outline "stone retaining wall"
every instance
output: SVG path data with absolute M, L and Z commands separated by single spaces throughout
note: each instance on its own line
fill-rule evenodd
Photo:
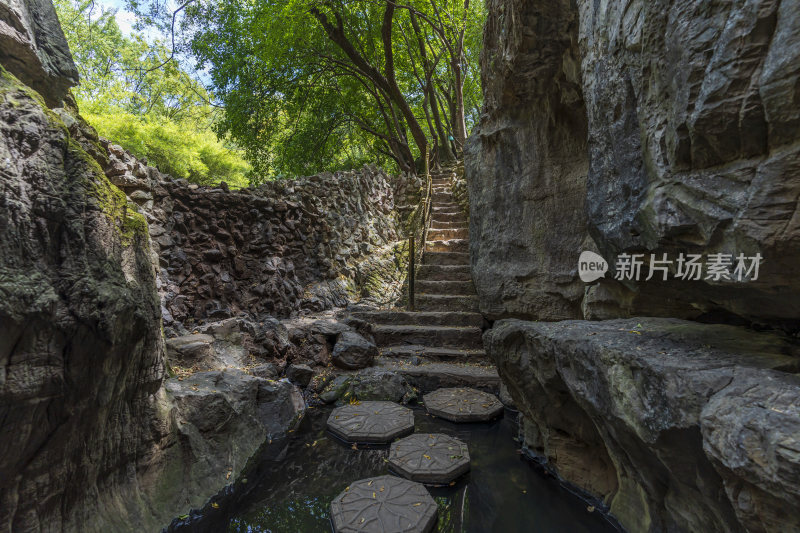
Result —
M 111 143 L 104 143 L 111 157 L 105 172 L 148 216 L 154 256 L 158 264 L 165 326 L 172 327 L 197 320 L 224 318 L 241 314 L 284 316 L 347 305 L 348 300 L 370 299 L 386 303 L 399 298 L 405 273 L 404 217 L 419 199 L 420 180 L 408 175 L 393 177 L 372 166 L 353 172 L 326 173 L 299 179 L 268 182 L 256 188 L 230 190 L 227 186 L 201 187 L 182 180 L 172 180 Z

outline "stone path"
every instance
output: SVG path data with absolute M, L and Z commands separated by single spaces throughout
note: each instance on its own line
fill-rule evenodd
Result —
M 414 415 L 412 410 L 392 402 L 380 401 L 365 401 L 357 404 L 347 405 L 333 409 L 328 419 L 327 427 L 333 434 L 348 442 L 367 443 L 387 443 L 399 437 L 414 432 Z
M 488 421 L 501 415 L 503 411 L 503 405 L 496 396 L 475 389 L 465 388 L 443 388 L 424 395 L 423 399 L 425 407 L 429 413 L 454 422 L 465 422 Z
M 478 311 L 477 298 L 471 277 L 468 250 L 469 242 L 467 218 L 453 198 L 451 187 L 453 171 L 433 174 L 433 212 L 421 264 L 417 272 L 416 311 L 355 311 L 352 316 L 372 323 L 375 340 L 381 351 L 380 363 L 416 380 L 422 390 L 432 390 L 447 382 L 468 383 L 492 390 L 498 388 L 499 377 L 492 366 L 473 366 L 486 361 L 482 343 L 483 316 Z M 388 462 L 393 471 L 412 481 L 386 476 L 357 481 L 332 501 L 331 510 L 335 531 L 428 532 L 436 525 L 436 505 L 424 487 L 415 481 L 433 484 L 449 483 L 470 470 L 470 459 L 467 444 L 444 434 L 414 434 L 391 444 Z M 328 420 L 328 427 L 333 433 L 350 442 L 387 442 L 413 431 L 413 413 L 398 405 L 385 402 L 364 402 L 359 405 L 347 405 L 334 410 Z M 437 390 L 425 396 L 425 405 L 431 413 L 453 421 L 473 421 L 493 419 L 502 413 L 503 406 L 495 396 L 472 388 L 450 388 Z M 401 409 L 410 412 L 408 419 Z
M 335 533 L 426 533 L 432 530 L 436 524 L 437 512 L 436 503 L 422 484 L 389 475 L 355 481 L 331 502 L 331 517 Z
M 451 189 L 454 171 L 446 170 L 432 174 L 433 187 L 431 224 L 416 279 L 416 312 L 390 311 L 369 311 L 352 313 L 357 317 L 375 324 L 373 334 L 382 354 L 388 357 L 407 358 L 416 356 L 437 361 L 485 361 L 482 340 L 483 317 L 478 313 L 477 299 L 470 272 L 468 248 L 469 240 L 467 217 L 455 201 Z
M 404 477 L 411 480 L 426 483 L 447 484 L 470 470 L 470 459 L 467 445 L 459 439 L 442 434 L 414 434 L 392 443 L 388 460 L 391 468 Z

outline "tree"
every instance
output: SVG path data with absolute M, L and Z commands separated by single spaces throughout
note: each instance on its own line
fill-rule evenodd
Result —
M 234 147 L 216 139 L 211 127 L 220 112 L 218 107 L 212 104 L 212 97 L 196 77 L 181 65 L 170 47 L 162 40 L 147 42 L 141 34 L 123 35 L 116 21 L 115 12 L 99 9 L 92 0 L 55 0 L 56 9 L 81 78 L 80 85 L 73 90 L 81 111 L 98 132 L 177 178 L 185 178 L 201 184 L 210 184 L 224 180 L 235 186 L 247 184 L 246 175 L 251 169 Z
M 479 46 L 484 4 L 479 0 L 414 0 L 407 4 L 381 0 L 330 1 L 298 0 L 225 0 L 221 2 L 195 2 L 187 6 L 183 29 L 189 32 L 191 48 L 202 68 L 208 68 L 216 93 L 226 108 L 217 132 L 230 135 L 247 150 L 248 157 L 261 173 L 307 173 L 310 163 L 325 169 L 356 163 L 376 152 L 405 170 L 415 169 L 426 149 L 440 162 L 458 156 L 479 102 L 475 46 Z

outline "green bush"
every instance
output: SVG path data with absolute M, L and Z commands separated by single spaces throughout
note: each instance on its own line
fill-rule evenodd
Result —
M 251 167 L 238 152 L 226 146 L 209 130 L 199 130 L 194 126 L 172 121 L 162 116 L 136 115 L 120 110 L 112 110 L 101 113 L 87 112 L 82 115 L 97 130 L 99 135 L 112 140 L 139 158 L 145 158 L 149 164 L 158 168 L 161 172 L 202 185 L 213 185 L 223 181 L 234 188 L 247 187 Z

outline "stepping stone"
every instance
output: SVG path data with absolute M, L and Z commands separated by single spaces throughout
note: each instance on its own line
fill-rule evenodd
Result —
M 335 435 L 348 442 L 377 443 L 388 443 L 396 438 L 410 434 L 414 429 L 414 416 L 413 411 L 393 402 L 381 401 L 365 401 L 358 404 L 351 404 L 336 408 L 331 413 L 327 421 L 327 427 Z
M 470 470 L 470 459 L 467 445 L 459 439 L 442 434 L 414 434 L 392 443 L 388 460 L 391 468 L 407 479 L 424 483 L 447 484 Z
M 423 398 L 426 409 L 429 413 L 454 422 L 466 422 L 487 421 L 495 418 L 502 414 L 504 408 L 502 403 L 492 394 L 469 388 L 444 388 L 426 394 Z
M 331 517 L 335 533 L 428 533 L 435 527 L 437 515 L 437 504 L 422 484 L 393 476 L 385 475 L 354 482 L 335 498 L 331 503 Z

